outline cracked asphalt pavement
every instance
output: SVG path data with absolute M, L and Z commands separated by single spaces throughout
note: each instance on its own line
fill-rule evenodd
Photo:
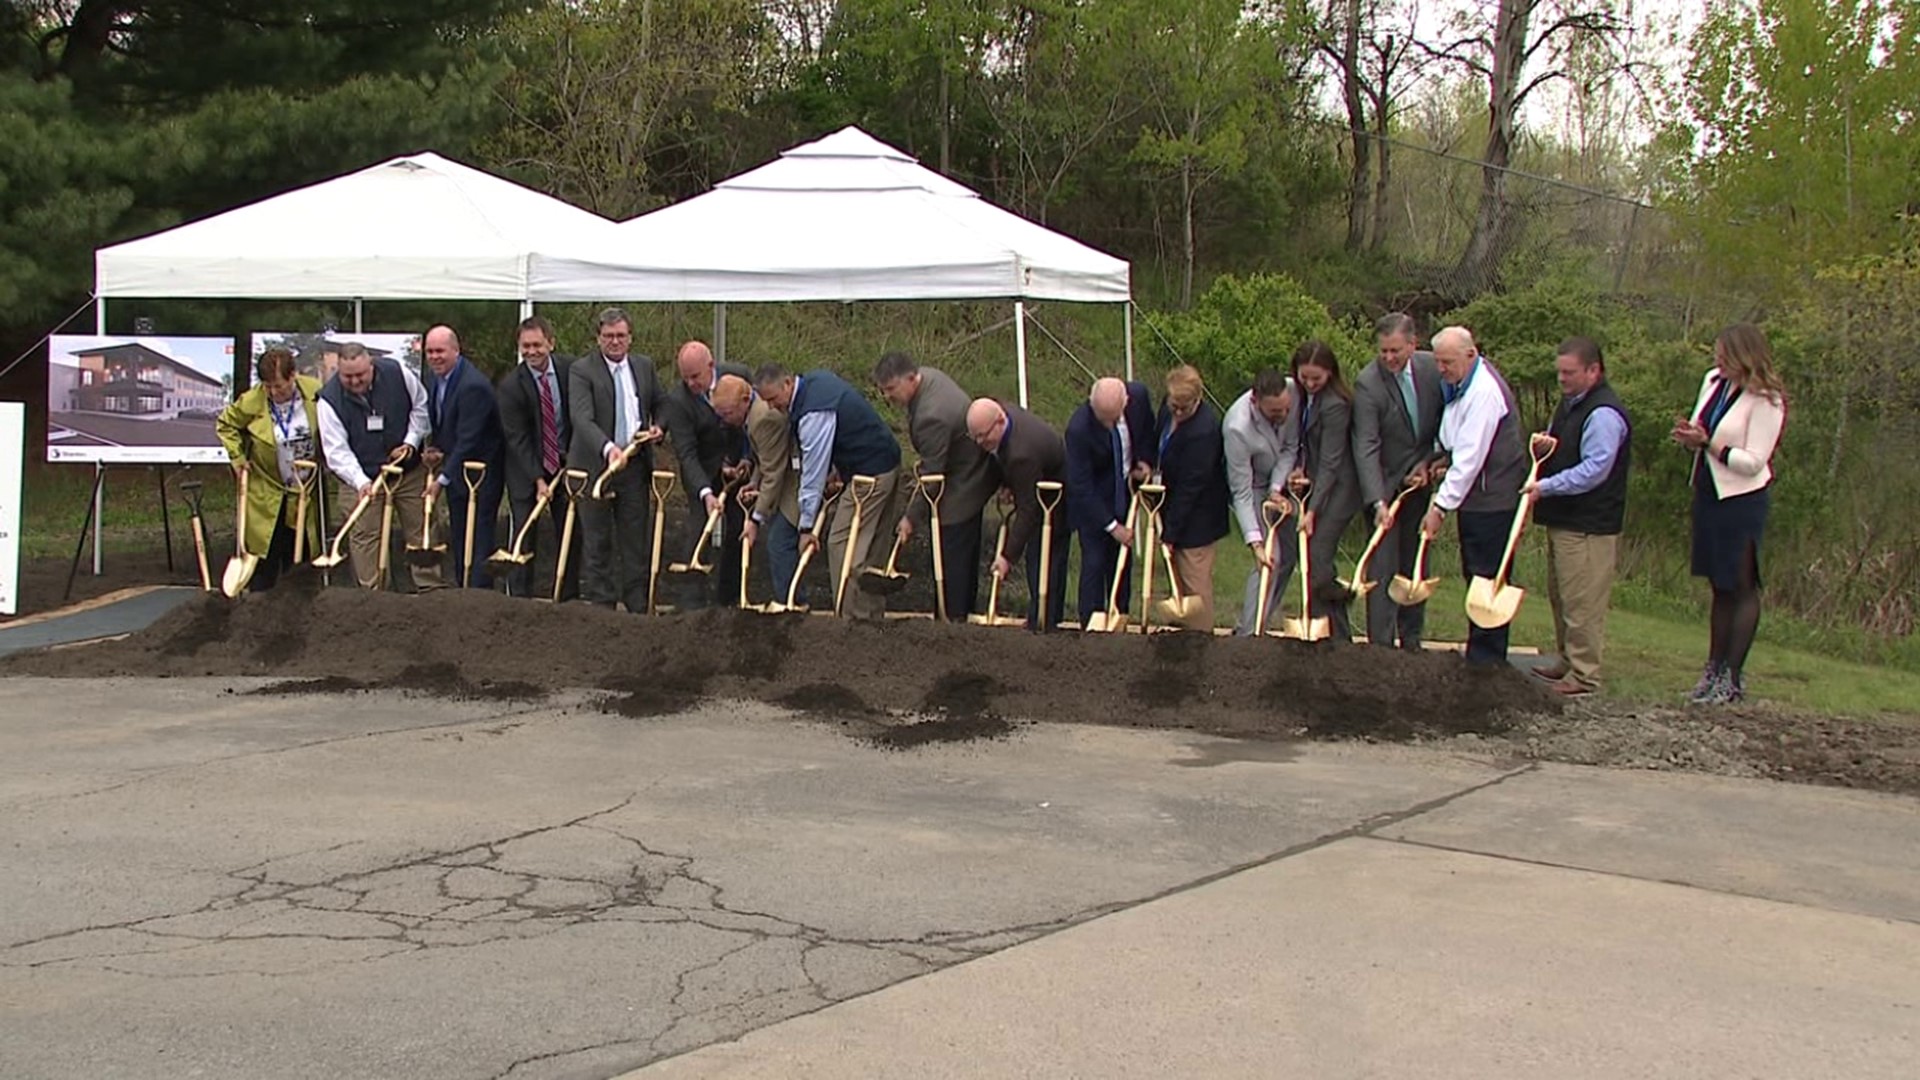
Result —
M 451 702 L 389 694 L 245 697 L 258 680 L 7 680 L 0 690 L 0 1031 L 0 1076 L 600 1078 L 968 960 L 1466 791 L 1513 771 L 1498 764 L 1405 752 L 1239 743 L 1188 734 L 1040 725 L 1009 739 L 898 752 L 877 749 L 828 724 L 757 705 L 711 705 L 674 717 L 639 720 L 600 713 L 585 697 L 526 705 Z

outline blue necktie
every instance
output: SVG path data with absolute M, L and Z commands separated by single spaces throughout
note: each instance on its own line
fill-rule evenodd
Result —
M 1410 426 L 1418 428 L 1418 420 L 1417 401 L 1414 382 L 1410 366 L 1400 372 L 1398 379 L 1401 394 L 1406 408 Z
M 627 400 L 627 389 L 624 369 L 614 373 L 616 397 L 615 443 L 623 448 L 630 442 L 633 433 L 630 429 L 626 404 Z

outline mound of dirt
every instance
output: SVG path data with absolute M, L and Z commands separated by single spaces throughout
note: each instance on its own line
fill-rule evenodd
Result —
M 577 604 L 555 607 L 483 592 L 448 590 L 416 597 L 333 589 L 293 591 L 191 601 L 139 635 L 85 649 L 16 656 L 0 670 L 47 675 L 235 675 L 354 679 L 358 684 L 464 696 L 522 696 L 531 690 L 595 687 L 612 692 L 604 707 L 623 716 L 671 714 L 707 698 L 753 699 L 827 713 L 842 708 L 973 725 L 1039 720 L 1182 728 L 1229 735 L 1403 738 L 1506 730 L 1516 715 L 1554 713 L 1561 705 L 1516 671 L 1469 671 L 1456 656 L 1185 634 L 1108 636 L 955 626 L 915 620 L 868 624 L 807 615 L 768 616 L 726 609 L 644 619 Z

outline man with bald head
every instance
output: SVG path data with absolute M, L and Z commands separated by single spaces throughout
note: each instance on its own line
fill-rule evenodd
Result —
M 774 409 L 753 390 L 747 378 L 722 374 L 713 393 L 713 406 L 722 423 L 746 432 L 753 457 L 753 474 L 744 490 L 746 517 L 742 532 L 750 548 L 764 528 L 767 536 L 767 563 L 775 600 L 784 600 L 797 567 L 799 534 L 797 450 L 790 424 L 784 413 Z
M 504 436 L 492 382 L 463 355 L 457 334 L 449 326 L 438 325 L 428 331 L 422 345 L 429 374 L 426 386 L 433 437 L 425 457 L 428 470 L 426 489 L 443 489 L 449 526 L 456 539 L 448 544 L 455 570 L 455 580 L 474 588 L 490 588 L 492 584 L 483 559 L 494 550 L 494 527 L 504 488 Z M 464 566 L 464 533 L 470 501 L 475 501 L 474 566 Z M 482 463 L 487 467 L 477 491 L 470 492 L 465 476 L 466 463 Z
M 1066 482 L 1066 453 L 1064 439 L 1036 415 L 1016 405 L 982 397 L 971 402 L 965 419 L 969 437 L 991 460 L 994 475 L 1011 497 L 1013 505 L 1004 549 L 995 553 L 990 572 L 997 580 L 1011 573 L 1011 558 L 1024 552 L 1029 599 L 1027 628 L 1043 630 L 1058 626 L 1063 619 L 1070 536 L 1064 508 L 1056 509 L 1052 522 L 1052 540 L 1048 554 L 1047 583 L 1048 602 L 1044 623 L 1039 621 L 1040 561 L 1045 517 L 1037 495 L 1039 481 Z
M 350 342 L 339 346 L 337 367 L 320 392 L 316 408 L 321 444 L 328 468 L 342 485 L 341 513 L 348 513 L 358 499 L 372 491 L 384 465 L 394 464 L 404 471 L 389 491 L 402 535 L 419 536 L 424 522 L 422 449 L 429 438 L 430 422 L 426 391 L 411 369 L 388 357 L 374 358 L 362 344 Z M 347 534 L 353 572 L 360 588 L 386 590 L 391 584 L 379 572 L 380 526 L 384 509 L 376 500 Z M 413 581 L 418 588 L 440 585 L 440 570 L 435 568 L 413 568 Z
M 1502 375 L 1480 354 L 1470 332 L 1456 325 L 1435 333 L 1431 346 L 1443 384 L 1444 407 L 1438 442 L 1446 457 L 1435 465 L 1435 473 L 1445 466 L 1422 526 L 1426 536 L 1437 537 L 1448 513 L 1457 516 L 1464 575 L 1492 578 L 1499 571 L 1529 466 L 1516 398 Z M 1477 667 L 1506 664 L 1509 628 L 1484 629 L 1469 624 L 1466 659 Z
M 739 581 L 739 540 L 744 520 L 743 508 L 727 492 L 728 483 L 745 475 L 748 452 L 746 432 L 723 423 L 716 413 L 712 395 L 718 379 L 726 374 L 747 380 L 750 372 L 740 365 L 717 362 L 708 345 L 693 339 L 682 344 L 676 355 L 677 379 L 666 393 L 661 416 L 679 466 L 681 484 L 689 500 L 690 539 L 699 535 L 712 509 L 722 509 L 722 527 L 712 541 L 718 545 L 715 574 L 711 574 L 712 600 L 725 607 L 737 602 Z M 679 598 L 683 608 L 706 607 L 709 581 L 701 580 Z
M 1158 443 L 1148 391 L 1143 384 L 1107 377 L 1094 382 L 1087 401 L 1074 412 L 1065 431 L 1068 518 L 1081 543 L 1081 566 L 1077 604 L 1083 627 L 1094 612 L 1105 610 L 1113 585 L 1120 546 L 1133 543 L 1133 530 L 1126 523 L 1132 487 L 1149 477 L 1157 456 Z M 1131 570 L 1120 575 L 1120 610 L 1128 610 Z

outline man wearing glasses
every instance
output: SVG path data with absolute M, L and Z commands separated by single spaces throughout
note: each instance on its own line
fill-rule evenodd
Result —
M 597 315 L 597 349 L 572 364 L 569 373 L 568 409 L 573 424 L 569 466 L 587 471 L 594 480 L 621 459 L 626 449 L 637 440 L 645 441 L 620 472 L 605 484 L 605 499 L 582 499 L 579 512 L 583 535 L 581 597 L 608 609 L 621 602 L 631 614 L 648 610 L 651 544 L 652 442 L 661 436 L 658 420 L 664 396 L 649 357 L 630 354 L 631 321 L 621 308 L 606 308 Z

